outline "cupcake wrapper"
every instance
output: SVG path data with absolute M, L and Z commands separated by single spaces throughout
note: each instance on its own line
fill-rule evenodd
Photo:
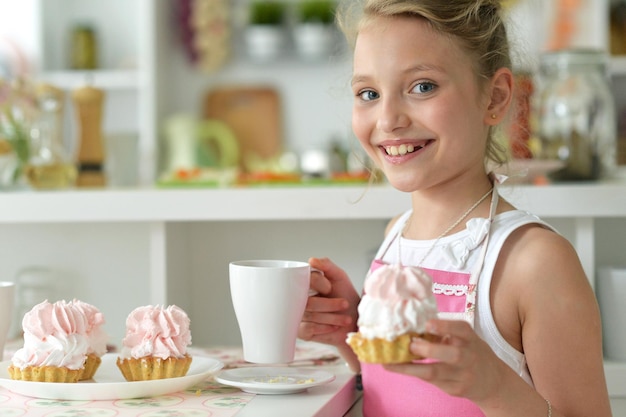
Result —
M 101 363 L 101 358 L 94 354 L 89 354 L 86 358 L 82 372 L 78 380 L 81 381 L 92 379 L 94 376 Z
M 11 379 L 36 382 L 69 383 L 76 383 L 83 371 L 82 369 L 72 370 L 64 367 L 42 366 L 41 367 L 29 366 L 23 369 L 12 365 L 8 367 L 8 369 Z
M 429 334 L 409 333 L 401 335 L 391 341 L 382 338 L 366 339 L 359 333 L 350 333 L 347 342 L 361 362 L 376 364 L 388 364 L 409 363 L 416 360 L 424 359 L 423 357 L 412 354 L 408 348 L 412 338 L 419 337 L 429 340 L 436 340 L 435 336 Z
M 180 377 L 186 375 L 192 361 L 192 357 L 188 355 L 182 358 L 177 358 L 171 357 L 166 359 L 162 359 L 157 357 L 149 357 L 124 359 L 118 358 L 117 365 L 127 381 L 138 381 L 153 380 Z

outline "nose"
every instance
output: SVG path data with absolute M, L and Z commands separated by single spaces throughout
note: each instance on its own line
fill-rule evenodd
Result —
M 405 107 L 404 103 L 401 98 L 393 97 L 388 97 L 381 100 L 380 113 L 377 122 L 377 128 L 386 133 L 390 133 L 398 129 L 407 127 L 410 123 L 410 118 Z

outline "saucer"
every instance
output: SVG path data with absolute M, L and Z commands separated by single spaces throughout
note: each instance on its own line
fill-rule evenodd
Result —
M 216 381 L 223 384 L 239 388 L 243 391 L 256 394 L 292 394 L 302 392 L 310 388 L 331 382 L 335 379 L 335 375 L 329 372 L 302 368 L 278 367 L 247 367 L 226 370 L 219 373 L 215 378 Z

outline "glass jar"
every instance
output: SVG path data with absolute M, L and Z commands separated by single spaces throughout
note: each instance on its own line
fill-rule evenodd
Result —
M 541 145 L 540 158 L 561 162 L 563 167 L 552 173 L 549 178 L 558 181 L 594 180 L 610 176 L 616 168 L 616 126 L 615 103 L 611 91 L 607 68 L 608 57 L 603 51 L 589 49 L 572 49 L 545 53 L 541 57 L 538 91 L 535 99 L 536 123 L 536 133 Z
M 35 189 L 60 189 L 72 187 L 75 183 L 77 174 L 75 165 L 70 159 L 62 143 L 60 112 L 62 108 L 63 92 L 51 86 L 42 86 L 38 98 L 40 113 L 40 117 L 31 130 L 31 150 L 30 157 L 25 167 L 25 175 L 29 185 Z
M 57 300 L 59 293 L 63 292 L 59 289 L 61 282 L 61 277 L 58 272 L 46 266 L 40 265 L 32 265 L 24 267 L 17 272 L 15 280 L 16 286 L 14 313 L 14 317 L 22 317 L 36 305 L 46 300 L 53 302 Z M 22 331 L 21 320 L 13 320 L 13 326 L 10 332 L 11 337 L 22 337 Z

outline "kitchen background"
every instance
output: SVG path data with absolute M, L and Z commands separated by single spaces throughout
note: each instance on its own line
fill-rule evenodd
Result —
M 27 69 L 37 80 L 50 82 L 64 91 L 63 142 L 72 158 L 78 154 L 80 133 L 70 92 L 91 85 L 105 93 L 101 130 L 108 191 L 34 191 L 23 189 L 0 192 L 0 273 L 4 279 L 23 281 L 23 306 L 45 293 L 51 298 L 80 298 L 98 305 L 105 313 L 113 344 L 120 344 L 125 316 L 137 305 L 151 303 L 177 303 L 190 312 L 195 345 L 223 345 L 240 343 L 228 293 L 227 261 L 244 258 L 289 258 L 305 260 L 310 256 L 329 256 L 348 271 L 358 287 L 381 237 L 388 218 L 406 208 L 409 200 L 382 185 L 362 191 L 362 157 L 344 158 L 342 169 L 356 185 L 293 183 L 294 160 L 306 166 L 312 176 L 327 176 L 332 157 L 359 148 L 350 130 L 349 54 L 338 32 L 325 53 L 303 55 L 294 43 L 298 0 L 288 0 L 290 21 L 281 27 L 287 39 L 276 55 L 251 53 L 246 40 L 252 0 L 196 0 L 213 19 L 195 21 L 199 28 L 191 32 L 183 22 L 185 0 L 0 0 L 0 70 L 9 73 Z M 518 71 L 537 71 L 540 53 L 555 42 L 566 46 L 593 47 L 614 51 L 609 67 L 618 121 L 626 106 L 625 25 L 609 25 L 611 13 L 619 2 L 604 0 L 553 1 L 523 0 L 511 2 L 511 23 Z M 547 218 L 576 245 L 592 283 L 597 285 L 596 270 L 604 265 L 625 268 L 623 242 L 626 235 L 626 192 L 623 179 L 578 184 L 512 187 L 511 199 Z M 246 112 L 214 115 L 238 121 L 237 131 L 255 138 L 255 128 L 278 132 L 278 136 L 252 143 L 271 147 L 273 158 L 249 158 L 249 165 L 270 176 L 251 177 L 255 181 L 288 181 L 289 187 L 216 187 L 214 183 L 231 179 L 228 169 L 213 171 L 214 160 L 195 172 L 199 159 L 173 138 L 172 122 L 199 124 L 209 110 L 217 112 L 232 103 L 217 93 L 229 93 L 260 106 Z M 87 25 L 94 31 L 99 59 L 96 70 L 71 69 L 72 36 Z M 626 407 L 626 376 L 626 359 L 607 358 L 607 372 L 616 407 Z M 559 37 L 555 28 L 565 15 L 557 8 L 566 3 L 577 4 L 570 20 L 575 30 Z M 190 38 L 204 42 L 199 61 L 190 58 Z M 621 164 L 626 163 L 625 141 L 618 135 L 616 147 Z M 195 180 L 209 187 L 186 187 Z M 246 118 L 263 114 L 261 121 Z M 212 38 L 201 35 L 214 29 Z

